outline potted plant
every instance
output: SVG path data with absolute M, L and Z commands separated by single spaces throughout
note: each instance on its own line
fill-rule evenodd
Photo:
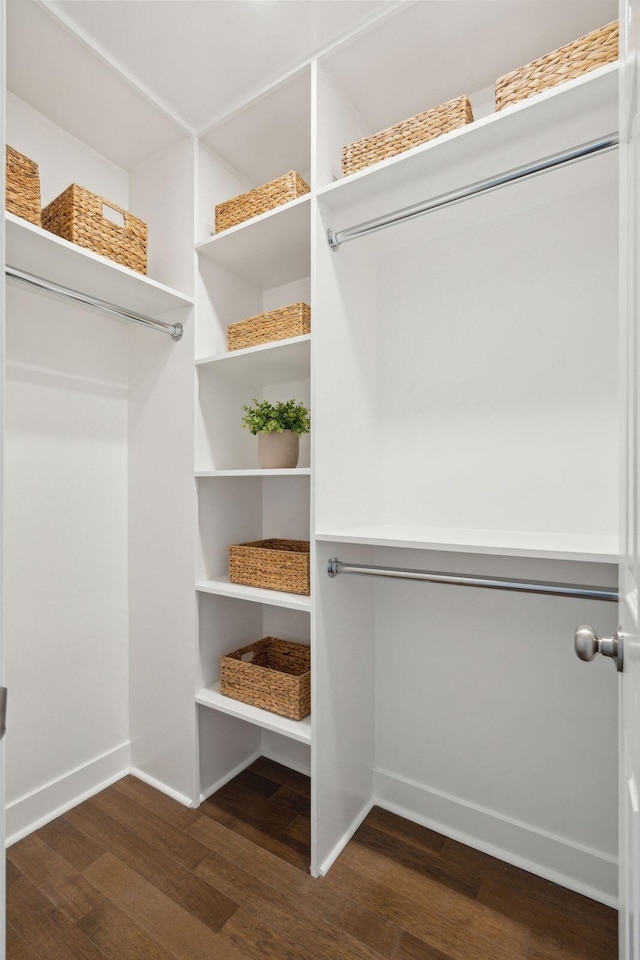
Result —
M 258 436 L 258 458 L 260 466 L 264 469 L 293 468 L 297 466 L 299 454 L 299 436 L 308 433 L 310 428 L 310 418 L 308 409 L 300 402 L 295 400 L 281 401 L 272 404 L 268 401 L 259 401 L 254 398 L 252 405 L 243 407 L 245 413 L 242 419 L 243 426 L 248 428 L 252 434 Z

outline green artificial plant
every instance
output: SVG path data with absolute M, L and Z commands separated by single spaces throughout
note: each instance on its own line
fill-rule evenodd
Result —
M 267 401 L 259 401 L 254 398 L 252 405 L 242 407 L 246 412 L 242 419 L 243 426 L 248 428 L 253 435 L 276 432 L 281 433 L 285 430 L 289 430 L 298 435 L 307 434 L 310 429 L 310 418 L 308 409 L 300 402 L 294 400 L 282 401 L 272 404 Z

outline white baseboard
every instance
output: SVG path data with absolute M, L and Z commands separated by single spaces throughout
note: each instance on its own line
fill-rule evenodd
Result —
M 130 743 L 127 742 L 23 796 L 7 804 L 6 811 L 6 845 L 10 846 L 30 833 L 55 819 L 73 807 L 99 792 L 126 775 L 130 769 Z
M 394 774 L 380 769 L 374 772 L 374 802 L 381 807 L 488 854 L 610 906 L 617 907 L 617 858 L 546 832 Z
M 139 779 L 159 791 L 180 803 L 190 808 L 195 806 L 191 798 L 175 790 L 164 783 L 132 766 L 128 772 L 133 776 Z
M 200 794 L 200 803 L 204 802 L 207 798 L 216 792 L 245 769 L 257 760 L 262 754 L 262 750 L 258 749 L 231 771 L 218 780 L 213 784 L 203 790 Z M 163 789 L 159 785 L 157 789 Z
M 375 801 L 371 799 L 363 806 L 348 828 L 340 838 L 332 850 L 320 865 L 316 873 L 312 871 L 312 875 L 320 877 L 325 876 L 337 858 L 370 812 L 374 805 Z
M 309 760 L 304 759 L 269 749 L 262 748 L 261 755 L 265 758 L 309 777 L 311 776 L 311 769 Z

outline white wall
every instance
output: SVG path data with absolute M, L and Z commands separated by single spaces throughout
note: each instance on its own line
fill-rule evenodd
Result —
M 127 451 L 128 409 L 127 328 L 99 315 L 10 286 L 7 291 L 7 343 L 5 537 L 7 683 L 11 698 L 9 732 L 6 739 L 9 837 L 128 766 L 128 667 Z

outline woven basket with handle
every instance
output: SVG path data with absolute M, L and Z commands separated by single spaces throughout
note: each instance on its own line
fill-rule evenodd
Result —
M 147 227 L 145 223 L 120 207 L 80 186 L 72 184 L 43 210 L 43 226 L 52 233 L 143 274 L 147 273 Z
M 42 226 L 42 219 L 39 172 L 38 164 L 11 147 L 6 145 L 6 208 L 9 212 L 38 226 Z
M 310 545 L 308 541 L 302 541 L 279 539 L 268 539 L 229 546 L 229 574 L 230 582 L 297 594 L 310 595 Z
M 290 171 L 285 175 L 248 192 L 237 196 L 215 206 L 215 233 L 228 229 L 249 219 L 258 216 L 294 199 L 310 192 L 310 187 L 296 171 Z
M 227 329 L 227 346 L 229 351 L 247 348 L 270 342 L 281 340 L 310 333 L 310 305 L 299 302 L 260 314 L 229 325 Z
M 495 92 L 496 110 L 500 110 L 563 82 L 576 78 L 596 68 L 615 61 L 618 57 L 618 22 L 614 21 L 594 31 L 565 46 L 503 76 L 496 81 Z
M 376 134 L 357 141 L 343 147 L 342 154 L 342 172 L 345 176 L 383 160 L 392 157 L 473 121 L 471 105 L 467 97 L 462 96 L 394 125 Z
M 308 715 L 311 709 L 310 664 L 310 648 L 302 644 L 286 641 L 272 637 L 266 637 L 220 658 L 220 692 L 224 695 L 298 721 Z

